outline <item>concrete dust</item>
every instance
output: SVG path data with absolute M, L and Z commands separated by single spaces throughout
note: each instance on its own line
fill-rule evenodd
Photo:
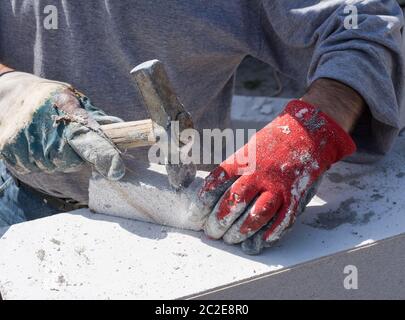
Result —
M 405 172 L 399 172 L 396 176 L 397 178 L 401 178 L 405 177 Z
M 190 186 L 186 189 L 179 191 L 174 190 L 169 183 L 164 165 L 151 164 L 149 168 L 142 170 L 129 171 L 123 180 L 112 182 L 95 173 L 90 182 L 89 192 L 90 198 L 89 206 L 94 212 L 149 222 L 184 229 L 197 230 L 201 230 L 208 214 L 199 204 L 196 198 L 197 193 L 201 186 L 204 178 L 208 175 L 208 172 L 202 171 L 197 171 L 197 177 Z M 136 168 L 137 164 L 132 164 L 130 168 Z
M 326 174 L 328 175 L 327 176 L 330 181 L 334 183 L 350 183 L 350 181 L 356 180 L 360 178 L 366 174 L 362 173 L 356 173 L 345 175 L 343 175 L 337 172 L 330 172 Z
M 56 245 L 60 246 L 61 245 L 61 241 L 60 241 L 56 239 L 52 238 L 50 241 Z
M 331 230 L 336 228 L 344 224 L 360 225 L 368 223 L 373 216 L 375 215 L 375 211 L 370 211 L 365 214 L 360 216 L 353 208 L 354 205 L 358 203 L 359 199 L 351 198 L 348 199 L 342 202 L 336 210 L 330 210 L 323 213 L 319 213 L 314 221 L 306 224 L 312 227 L 322 229 Z
M 37 258 L 42 262 L 44 261 L 46 253 L 45 254 L 45 250 L 41 249 L 37 251 L 36 254 Z
M 373 201 L 377 201 L 384 198 L 384 196 L 378 193 L 374 193 L 371 197 L 371 198 Z

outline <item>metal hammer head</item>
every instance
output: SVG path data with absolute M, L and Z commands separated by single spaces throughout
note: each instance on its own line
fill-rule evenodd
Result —
M 162 63 L 157 60 L 152 60 L 143 63 L 134 68 L 131 72 L 136 82 L 157 132 L 164 130 L 167 135 L 170 144 L 168 148 L 170 154 L 166 154 L 167 160 L 166 167 L 170 184 L 176 189 L 186 188 L 194 180 L 196 172 L 196 168 L 194 164 L 182 164 L 180 155 L 181 151 L 190 141 L 181 141 L 180 134 L 184 130 L 193 128 L 193 122 L 190 114 L 187 112 L 175 93 L 165 69 Z M 172 128 L 173 121 L 178 124 L 178 128 Z M 181 160 L 175 163 L 172 159 Z M 178 132 L 173 135 L 173 129 Z M 173 147 L 172 143 L 176 144 Z

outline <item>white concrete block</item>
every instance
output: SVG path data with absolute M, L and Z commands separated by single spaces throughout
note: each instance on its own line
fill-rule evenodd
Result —
M 196 197 L 204 178 L 208 175 L 208 172 L 202 171 L 198 171 L 195 181 L 186 189 L 176 192 L 170 187 L 166 173 L 165 167 L 157 164 L 151 164 L 149 168 L 142 170 L 136 170 L 128 171 L 124 179 L 117 181 L 110 181 L 97 174 L 90 180 L 89 193 L 90 197 L 89 206 L 94 212 L 149 222 L 186 229 L 195 230 L 201 230 L 205 221 L 207 214 L 202 208 L 197 207 Z M 138 166 L 134 165 L 130 167 L 136 168 Z
M 312 300 L 325 299 L 353 300 L 398 299 L 405 300 L 405 287 L 402 282 L 405 277 L 405 234 L 403 234 L 353 249 L 345 251 L 305 263 L 297 266 L 239 282 L 237 286 L 233 284 L 188 297 L 186 299 L 219 300 L 253 300 L 258 299 L 262 300 L 269 299 L 275 300 L 284 299 L 308 299 Z
M 4 299 L 88 299 L 92 298 L 111 299 L 158 299 L 162 298 L 173 299 L 195 294 L 278 270 L 285 270 L 295 265 L 372 243 L 379 240 L 405 233 L 405 199 L 403 192 L 405 185 L 405 137 L 400 137 L 392 153 L 377 165 L 357 165 L 339 162 L 325 177 L 318 194 L 309 205 L 306 212 L 298 219 L 294 228 L 276 247 L 267 250 L 261 255 L 255 257 L 244 255 L 238 246 L 228 246 L 219 241 L 208 240 L 201 232 L 184 231 L 137 221 L 92 214 L 87 209 L 11 226 L 0 238 L 0 291 Z M 295 286 L 294 280 L 285 282 L 285 286 Z M 323 278 L 319 278 L 318 286 L 322 285 Z

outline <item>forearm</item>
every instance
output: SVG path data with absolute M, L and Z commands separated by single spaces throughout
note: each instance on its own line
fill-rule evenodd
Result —
M 346 14 L 348 1 L 344 0 L 329 1 L 309 0 L 304 4 L 300 1 L 272 0 L 263 3 L 267 13 L 267 20 L 278 36 L 272 38 L 273 30 L 268 31 L 270 41 L 264 42 L 263 55 L 275 53 L 277 68 L 283 74 L 298 75 L 316 86 L 316 79 L 333 79 L 345 84 L 357 92 L 365 101 L 370 118 L 369 126 L 370 134 L 356 137 L 356 141 L 363 144 L 360 148 L 377 153 L 384 153 L 388 152 L 402 124 L 400 115 L 403 113 L 405 92 L 403 82 L 405 71 L 404 55 L 402 53 L 402 32 L 404 25 L 404 17 L 401 9 L 394 0 L 379 1 L 375 0 L 364 1 L 358 0 L 349 1 L 357 9 L 359 28 L 343 28 L 350 15 Z M 329 114 L 347 130 L 354 129 L 358 104 L 349 99 L 349 103 L 340 104 L 345 95 L 339 94 L 337 100 L 327 99 L 326 105 L 323 98 L 319 104 L 317 94 L 315 98 L 310 90 L 302 100 L 310 102 Z M 343 119 L 345 104 L 351 109 Z M 314 51 L 308 55 L 304 52 L 310 48 Z M 337 94 L 332 91 L 331 97 L 335 98 Z M 306 48 L 301 54 L 299 48 Z M 358 95 L 354 94 L 356 102 Z
M 314 81 L 301 100 L 302 100 L 315 106 L 335 120 L 346 132 L 351 132 L 355 126 L 357 121 L 366 107 L 366 104 L 361 95 L 356 92 L 356 91 L 340 82 L 330 79 L 322 78 Z

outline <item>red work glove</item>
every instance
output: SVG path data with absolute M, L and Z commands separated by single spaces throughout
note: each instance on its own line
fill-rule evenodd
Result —
M 247 144 L 226 160 L 207 177 L 203 186 L 199 193 L 199 198 L 205 207 L 212 209 L 205 226 L 205 231 L 208 236 L 215 239 L 223 238 L 226 243 L 234 244 L 243 242 L 242 249 L 248 254 L 257 254 L 265 247 L 270 246 L 280 238 L 286 229 L 290 227 L 313 195 L 310 194 L 320 177 L 332 164 L 353 153 L 356 147 L 350 136 L 328 116 L 311 105 L 302 101 L 296 100 L 289 103 L 283 112 L 273 121 L 255 135 Z M 248 174 L 241 174 L 246 163 L 237 160 L 249 157 L 250 143 L 256 143 L 256 169 Z

